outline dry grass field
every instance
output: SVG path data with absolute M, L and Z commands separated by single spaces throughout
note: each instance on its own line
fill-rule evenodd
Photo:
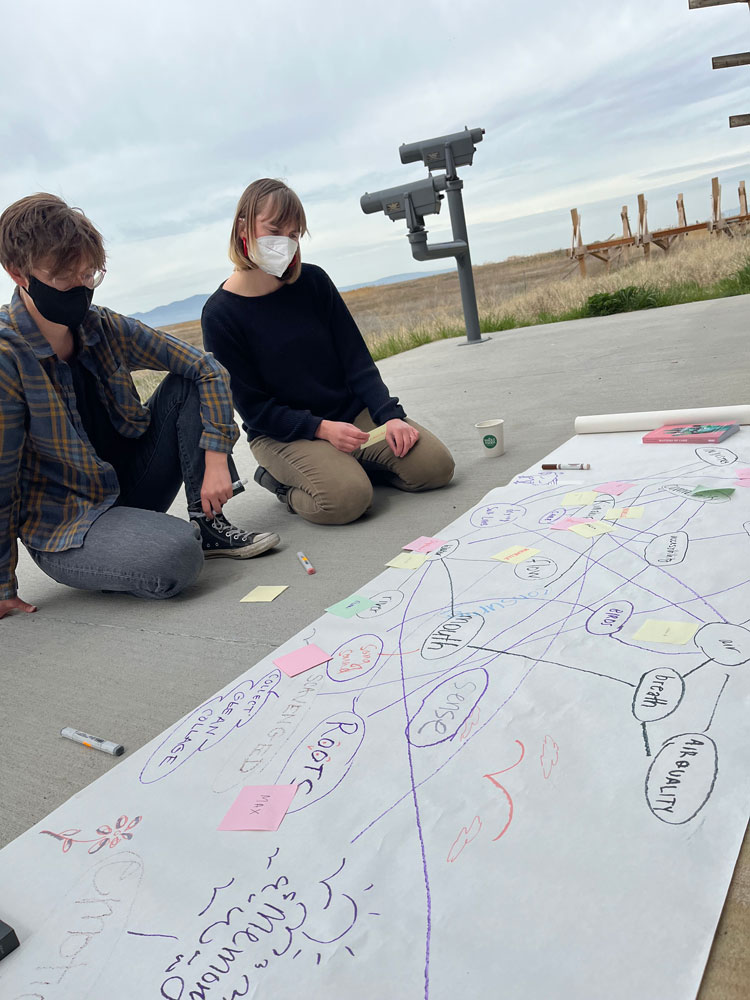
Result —
M 640 250 L 630 250 L 630 259 L 622 259 L 608 274 L 602 262 L 587 260 L 588 276 L 583 280 L 563 249 L 474 267 L 480 322 L 484 331 L 548 321 L 582 308 L 592 294 L 614 291 L 630 285 L 647 285 L 662 292 L 685 284 L 705 289 L 738 272 L 750 260 L 750 236 L 700 235 L 690 234 L 681 245 L 675 245 L 668 255 L 654 247 L 648 260 Z M 464 327 L 457 273 L 451 272 L 400 283 L 368 287 L 346 292 L 344 298 L 376 359 L 445 336 L 455 335 Z M 202 345 L 199 321 L 164 328 L 192 345 Z M 143 395 L 152 390 L 161 377 L 150 372 L 136 379 Z
M 383 337 L 427 323 L 452 322 L 462 321 L 461 301 L 456 271 L 398 283 L 361 288 L 343 293 L 343 297 L 371 348 Z M 524 257 L 513 257 L 500 263 L 491 263 L 475 267 L 474 272 L 480 313 L 485 312 L 503 298 L 521 295 L 547 284 L 565 280 L 564 276 L 572 273 L 573 266 L 563 249 Z M 198 321 L 165 327 L 167 331 L 192 344 L 201 345 L 200 325 Z

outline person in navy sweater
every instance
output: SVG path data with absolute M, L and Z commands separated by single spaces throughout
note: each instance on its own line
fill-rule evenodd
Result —
M 344 524 L 359 518 L 372 501 L 372 477 L 381 479 L 401 490 L 416 492 L 445 486 L 453 477 L 454 463 L 449 451 L 434 435 L 407 417 L 397 398 L 391 396 L 348 309 L 328 275 L 318 266 L 301 262 L 299 240 L 306 231 L 305 211 L 297 195 L 279 180 L 262 179 L 250 184 L 239 200 L 232 227 L 229 255 L 236 269 L 206 302 L 202 314 L 203 344 L 229 372 L 234 402 L 258 465 L 255 481 L 272 492 L 293 512 L 316 524 Z M 385 424 L 385 439 L 369 444 L 369 431 Z

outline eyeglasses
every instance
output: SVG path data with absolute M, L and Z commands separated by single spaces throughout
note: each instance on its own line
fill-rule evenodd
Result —
M 70 271 L 54 274 L 45 269 L 37 268 L 39 272 L 44 275 L 47 283 L 59 291 L 65 291 L 82 284 L 92 290 L 101 285 L 106 274 L 106 269 L 88 269 L 79 272 Z

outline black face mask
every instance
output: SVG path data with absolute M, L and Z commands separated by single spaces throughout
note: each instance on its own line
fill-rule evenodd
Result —
M 27 292 L 41 315 L 50 322 L 63 325 L 72 329 L 79 326 L 88 312 L 93 296 L 93 290 L 85 286 L 78 286 L 66 291 L 60 291 L 31 275 Z

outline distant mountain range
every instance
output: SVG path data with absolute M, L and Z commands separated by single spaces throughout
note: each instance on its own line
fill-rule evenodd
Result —
M 194 295 L 188 298 L 157 307 L 147 312 L 130 314 L 136 319 L 152 327 L 156 328 L 193 321 L 197 321 L 200 317 L 203 306 L 212 293 Z M 340 292 L 352 291 L 359 288 L 384 285 L 418 279 L 443 273 L 454 269 L 450 268 L 438 271 L 405 273 L 384 277 L 375 281 L 362 283 L 339 288 Z

